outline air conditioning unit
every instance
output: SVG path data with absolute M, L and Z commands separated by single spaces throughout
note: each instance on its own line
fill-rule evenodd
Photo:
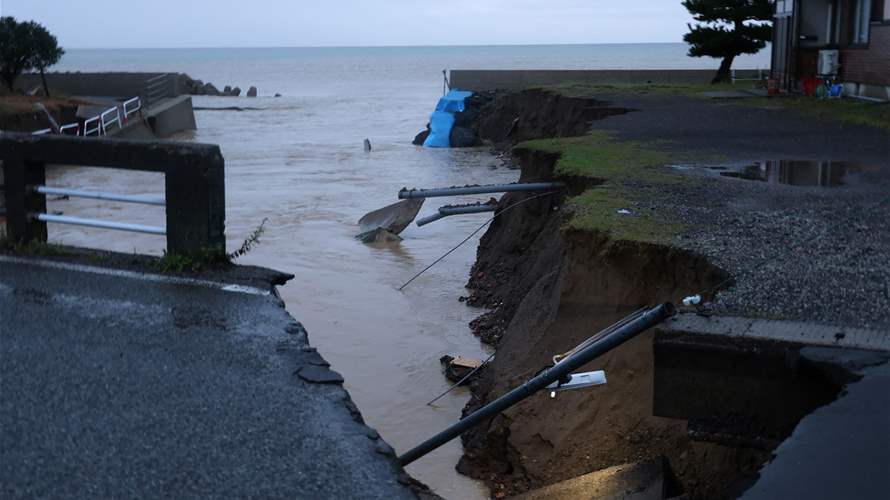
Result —
M 840 69 L 839 52 L 838 50 L 820 50 L 819 55 L 817 71 L 818 75 L 837 75 Z

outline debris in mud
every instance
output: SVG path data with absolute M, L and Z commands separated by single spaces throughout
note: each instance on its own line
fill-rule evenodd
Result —
M 403 240 L 400 236 L 382 227 L 375 228 L 376 229 L 362 233 L 355 237 L 366 244 L 377 243 L 386 243 L 397 242 Z
M 448 380 L 454 383 L 460 382 L 474 370 L 478 369 L 482 365 L 482 361 L 478 359 L 459 356 L 455 357 L 449 355 L 445 355 L 440 358 L 440 362 L 443 367 L 445 376 Z M 466 385 L 470 383 L 472 378 L 464 381 L 461 385 Z

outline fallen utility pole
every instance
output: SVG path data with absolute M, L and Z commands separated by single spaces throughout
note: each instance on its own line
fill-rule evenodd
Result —
M 420 227 L 449 216 L 493 212 L 497 210 L 499 204 L 493 203 L 458 205 L 447 205 L 439 208 L 437 213 L 417 220 L 416 225 Z
M 556 190 L 564 187 L 564 183 L 554 182 L 546 183 L 522 183 L 500 184 L 443 188 L 425 189 L 410 189 L 404 188 L 398 192 L 398 199 L 442 197 L 465 195 L 484 194 L 510 192 Z
M 399 461 L 402 466 L 409 464 L 455 438 L 467 430 L 487 419 L 493 417 L 551 384 L 569 377 L 572 371 L 615 348 L 646 330 L 662 322 L 675 314 L 675 307 L 669 303 L 664 303 L 644 312 L 636 318 L 628 322 L 608 335 L 576 352 L 513 390 L 489 403 L 482 408 L 467 416 L 448 428 L 400 456 Z

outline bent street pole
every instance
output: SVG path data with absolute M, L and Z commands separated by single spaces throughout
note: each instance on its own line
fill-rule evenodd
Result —
M 664 303 L 649 310 L 605 337 L 581 350 L 504 395 L 500 397 L 414 448 L 399 457 L 400 465 L 405 466 L 450 441 L 477 424 L 502 412 L 556 381 L 562 379 L 578 368 L 674 315 L 675 309 L 671 303 Z
M 545 183 L 523 183 L 501 184 L 428 189 L 410 189 L 405 188 L 399 191 L 398 196 L 399 199 L 442 197 L 481 194 L 488 194 L 508 192 L 539 191 L 561 189 L 565 184 L 558 182 L 547 182 Z

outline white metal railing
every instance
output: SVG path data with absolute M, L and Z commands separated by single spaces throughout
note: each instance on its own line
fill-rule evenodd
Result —
M 88 119 L 84 122 L 83 131 L 83 136 L 85 137 L 93 135 L 94 133 L 98 136 L 103 135 L 103 130 L 100 117 L 96 115 L 95 117 Z M 95 123 L 95 126 L 91 128 L 90 125 Z
M 122 128 L 124 124 L 128 122 L 129 117 L 141 111 L 142 107 L 142 102 L 140 97 L 135 97 L 123 102 L 122 106 L 117 106 L 110 108 L 98 115 L 88 119 L 84 123 L 82 128 L 79 123 L 72 123 L 61 126 L 57 133 L 60 135 L 93 136 L 91 135 L 101 136 L 107 134 L 109 126 L 117 125 L 118 129 Z M 42 135 L 51 133 L 54 131 L 48 128 L 39 130 L 32 132 L 32 135 Z
M 60 127 L 59 132 L 60 135 L 79 135 L 80 131 L 80 125 L 77 123 L 70 123 L 72 124 L 67 124 Z M 71 130 L 75 131 L 72 134 L 67 132 Z
M 102 128 L 103 130 L 103 135 L 107 135 L 108 130 L 110 125 L 116 125 L 119 130 L 121 128 L 120 111 L 119 107 L 116 106 L 105 111 L 100 115 Z
M 128 195 L 112 193 L 91 191 L 87 191 L 64 188 L 55 188 L 39 185 L 32 188 L 34 192 L 43 194 L 68 196 L 82 198 L 96 199 L 101 200 L 134 203 L 161 206 L 165 206 L 165 198 L 156 196 L 144 195 Z
M 141 101 L 139 97 L 135 97 L 128 100 L 123 103 L 123 115 L 124 121 L 127 121 L 131 115 L 141 110 Z
M 130 195 L 106 192 L 88 191 L 64 188 L 53 188 L 42 185 L 29 187 L 34 192 L 46 195 L 61 195 L 80 198 L 96 199 L 100 200 L 161 206 L 166 206 L 165 197 L 146 195 Z M 162 227 L 120 222 L 107 221 L 42 213 L 34 213 L 34 217 L 41 221 L 108 229 L 145 233 L 159 235 L 166 235 L 166 229 Z

